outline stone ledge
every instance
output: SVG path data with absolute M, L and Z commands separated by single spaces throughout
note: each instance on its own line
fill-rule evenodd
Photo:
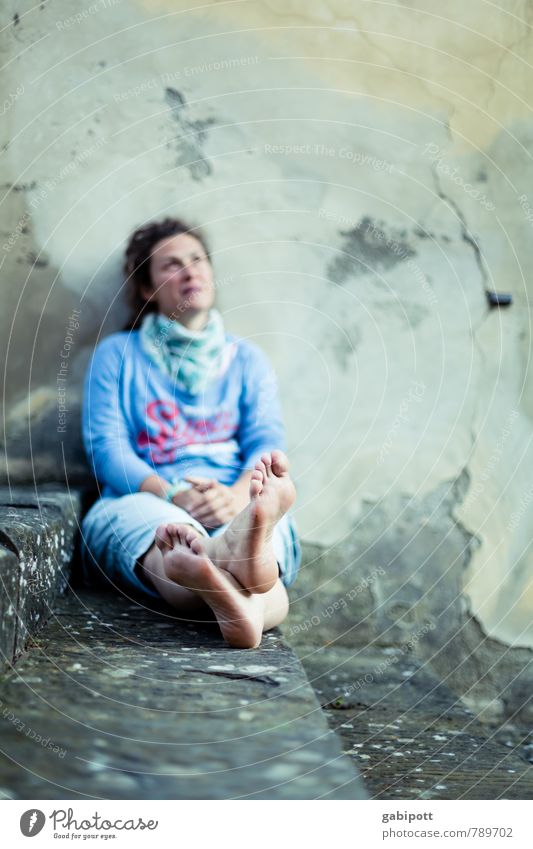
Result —
M 266 634 L 258 650 L 234 650 L 225 645 L 216 626 L 179 622 L 168 608 L 152 611 L 117 595 L 84 590 L 76 595 L 68 594 L 59 600 L 57 610 L 32 647 L 0 683 L 0 747 L 4 753 L 0 790 L 7 798 L 58 799 L 96 798 L 113 799 L 366 799 L 366 793 L 354 765 L 342 753 L 337 737 L 330 729 L 298 658 L 276 631 Z
M 328 646 L 327 653 L 300 642 L 298 651 L 309 679 L 316 691 L 332 729 L 339 735 L 344 750 L 359 767 L 371 798 L 383 800 L 462 799 L 533 799 L 533 767 L 528 762 L 528 745 L 532 726 L 520 727 L 516 721 L 503 727 L 481 723 L 427 664 L 420 663 L 411 653 L 397 648 Z
M 465 579 L 472 556 L 481 542 L 455 519 L 454 509 L 463 502 L 469 486 L 469 475 L 465 470 L 456 480 L 445 482 L 431 493 L 417 498 L 392 493 L 376 502 L 366 502 L 351 534 L 331 547 L 303 543 L 303 563 L 291 593 L 290 611 L 282 630 L 287 639 L 295 645 L 303 642 L 318 647 L 328 644 L 349 649 L 372 644 L 390 648 L 410 646 L 420 661 L 427 664 L 480 717 L 510 722 L 520 714 L 523 723 L 531 725 L 533 714 L 529 695 L 533 689 L 533 652 L 528 648 L 501 643 L 487 636 L 471 611 Z
M 31 488 L 10 489 L 2 486 L 0 493 L 0 650 L 3 664 L 10 664 L 24 649 L 27 638 L 36 632 L 46 620 L 57 597 L 65 588 L 69 578 L 80 509 L 80 498 L 77 492 L 43 487 L 37 492 Z

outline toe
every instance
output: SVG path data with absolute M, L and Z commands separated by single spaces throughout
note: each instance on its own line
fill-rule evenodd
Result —
M 274 450 L 272 453 L 272 468 L 276 476 L 280 476 L 288 472 L 289 465 L 288 460 L 285 454 L 280 450 Z
M 199 538 L 199 534 L 196 530 L 189 526 L 185 533 L 185 541 L 190 548 L 192 542 L 196 539 Z
M 165 551 L 170 548 L 172 548 L 172 540 L 168 531 L 168 526 L 163 524 L 157 527 L 155 535 L 155 542 L 157 546 L 161 551 Z
M 252 478 L 250 485 L 250 496 L 251 498 L 260 494 L 262 490 L 263 486 L 262 478 L 261 480 L 256 478 Z
M 181 544 L 181 539 L 180 526 L 175 524 L 171 524 L 167 526 L 168 533 L 171 540 L 171 547 L 177 544 Z
M 195 554 L 200 555 L 204 553 L 204 547 L 202 539 L 199 537 L 197 537 L 191 541 L 190 548 Z
M 272 456 L 270 453 L 266 453 L 261 455 L 261 460 L 264 465 L 267 472 L 269 472 L 272 465 Z
M 181 545 L 186 545 L 187 540 L 187 536 L 192 527 L 186 524 L 178 524 L 172 526 L 173 529 L 175 542 Z
M 254 481 L 259 483 L 262 485 L 264 481 L 264 473 L 258 469 L 254 469 L 254 470 L 251 475 L 251 481 Z

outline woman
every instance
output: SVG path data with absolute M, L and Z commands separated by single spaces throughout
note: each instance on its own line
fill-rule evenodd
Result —
M 300 550 L 293 523 L 286 514 L 296 496 L 283 449 L 284 437 L 274 375 L 265 356 L 253 344 L 225 333 L 220 314 L 213 308 L 216 287 L 205 237 L 179 220 L 169 219 L 144 226 L 133 234 L 127 247 L 125 268 L 132 312 L 130 331 L 113 334 L 97 346 L 86 377 L 83 412 L 83 437 L 90 464 L 103 489 L 101 499 L 91 508 L 82 525 L 84 573 L 91 583 L 105 575 L 119 589 L 165 599 L 187 619 L 214 615 L 228 644 L 249 649 L 260 644 L 262 632 L 281 623 L 289 611 L 286 588 L 294 581 L 300 562 Z

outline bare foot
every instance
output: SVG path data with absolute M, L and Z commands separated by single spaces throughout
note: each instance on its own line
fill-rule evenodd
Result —
M 253 593 L 266 593 L 274 586 L 280 574 L 272 545 L 272 536 L 275 525 L 289 509 L 295 498 L 295 488 L 288 471 L 288 461 L 283 452 L 275 450 L 270 454 L 263 454 L 253 471 L 250 486 L 250 503 L 233 520 L 223 535 L 206 540 L 206 550 L 215 564 L 228 572 L 246 589 Z
M 245 591 L 233 577 L 216 566 L 206 552 L 206 540 L 190 525 L 168 525 L 159 527 L 156 533 L 156 543 L 162 554 L 165 574 L 169 579 L 199 595 L 211 608 L 216 618 L 224 638 L 231 646 L 239 648 L 255 648 L 261 643 L 264 620 L 264 613 L 262 600 Z

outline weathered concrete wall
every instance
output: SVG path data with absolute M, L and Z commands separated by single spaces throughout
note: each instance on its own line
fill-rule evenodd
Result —
M 220 303 L 229 329 L 253 338 L 269 352 L 279 372 L 300 496 L 297 516 L 305 539 L 327 545 L 348 540 L 360 551 L 361 574 L 368 570 L 368 552 L 387 534 L 387 551 L 409 542 L 413 576 L 402 570 L 402 580 L 429 593 L 436 576 L 427 566 L 434 554 L 443 574 L 484 633 L 505 646 L 532 647 L 531 532 L 533 489 L 530 482 L 533 400 L 529 292 L 532 283 L 533 121 L 529 107 L 532 3 L 518 0 L 507 11 L 475 2 L 397 4 L 263 0 L 188 10 L 194 3 L 102 0 L 91 5 L 60 0 L 36 6 L 24 1 L 3 5 L 2 61 L 8 63 L 1 130 L 2 351 L 7 363 L 5 423 L 9 446 L 2 473 L 11 480 L 78 478 L 84 474 L 76 421 L 80 379 L 94 341 L 122 324 L 120 257 L 129 229 L 151 217 L 175 212 L 204 225 L 212 237 Z M 510 309 L 489 311 L 485 289 L 511 291 L 515 302 Z M 60 392 L 66 392 L 67 417 L 59 419 Z M 414 513 L 404 510 L 412 498 L 418 506 Z

